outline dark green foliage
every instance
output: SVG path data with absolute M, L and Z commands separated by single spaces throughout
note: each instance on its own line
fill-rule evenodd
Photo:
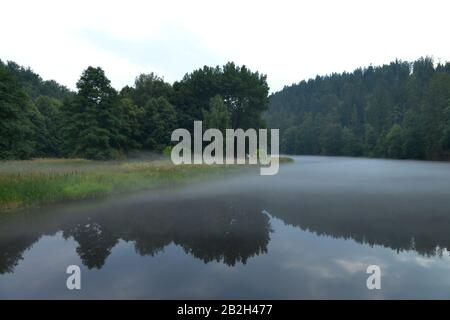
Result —
M 270 97 L 270 107 L 266 117 L 270 127 L 281 129 L 281 151 L 288 153 L 363 156 L 444 160 L 449 158 L 449 141 L 450 63 L 435 66 L 430 58 L 422 58 L 412 63 L 396 61 L 384 66 L 356 70 L 352 73 L 334 74 L 299 83 L 283 89 Z
M 164 80 L 153 73 L 148 74 L 142 74 L 137 77 L 135 81 L 135 87 L 132 94 L 133 99 L 135 104 L 139 106 L 144 106 L 150 99 L 155 98 L 163 97 L 170 102 L 173 95 L 173 90 L 172 86 L 168 83 L 164 82 Z
M 231 115 L 226 105 L 221 97 L 218 95 L 210 99 L 209 110 L 203 112 L 203 125 L 205 129 L 211 128 L 215 128 L 220 130 L 224 134 L 226 129 L 231 128 Z
M 152 98 L 145 103 L 143 115 L 141 120 L 142 134 L 142 138 L 141 143 L 145 149 L 151 150 L 162 151 L 166 146 L 170 144 L 172 131 L 177 127 L 177 117 L 175 109 L 163 96 L 158 98 Z
M 342 129 L 342 148 L 341 150 L 343 155 L 350 156 L 359 156 L 363 154 L 363 146 L 361 142 L 357 138 L 352 130 L 346 127 Z
M 143 146 L 140 142 L 142 134 L 142 127 L 141 123 L 144 116 L 144 110 L 136 105 L 131 98 L 123 97 L 118 102 L 118 112 L 120 116 L 121 124 L 120 134 L 124 137 L 125 141 L 124 143 L 124 147 L 126 150 L 135 149 L 139 149 Z
M 0 63 L 0 159 L 7 159 L 15 158 L 22 159 L 28 158 L 35 153 L 36 145 L 35 135 L 37 131 L 35 124 L 39 122 L 38 120 L 39 116 L 36 114 L 36 110 L 30 99 L 24 91 L 16 77 Z
M 267 84 L 265 75 L 261 75 L 257 72 L 252 72 L 244 66 L 239 67 L 232 63 L 228 63 L 223 68 L 222 80 L 219 87 L 223 90 L 221 94 L 231 112 L 232 124 L 233 128 L 259 128 L 264 125 L 261 116 L 262 112 L 266 111 L 268 107 L 268 92 L 269 88 Z
M 192 121 L 202 119 L 204 111 L 208 111 L 210 107 L 210 99 L 218 95 L 222 97 L 231 115 L 231 122 L 232 128 L 259 128 L 265 125 L 261 116 L 268 107 L 268 87 L 265 75 L 262 75 L 257 72 L 253 72 L 244 66 L 240 67 L 231 62 L 222 67 L 204 67 L 184 76 L 182 81 L 174 83 L 175 96 L 174 97 L 175 103 L 183 113 L 180 118 L 180 125 L 188 128 L 192 125 Z
M 95 159 L 107 159 L 116 157 L 132 149 L 142 149 L 160 151 L 171 145 L 170 137 L 173 129 L 180 127 L 191 129 L 194 120 L 203 120 L 205 128 L 257 128 L 266 126 L 262 116 L 269 104 L 266 76 L 230 62 L 222 67 L 204 67 L 186 75 L 182 80 L 171 85 L 153 73 L 138 76 L 133 87 L 126 86 L 118 94 L 111 86 L 102 69 L 89 67 L 82 75 L 77 84 L 78 93 L 74 93 L 54 81 L 45 81 L 30 69 L 22 67 L 13 62 L 0 62 L 0 158 L 21 158 L 56 156 L 77 156 Z M 288 87 L 270 97 L 270 107 L 265 117 L 271 128 L 281 128 L 281 151 L 294 154 L 318 154 L 442 160 L 450 159 L 450 63 L 434 65 L 430 58 L 422 58 L 412 63 L 396 61 L 388 65 L 358 69 L 353 72 L 320 77 Z
M 161 151 L 169 147 L 172 131 L 178 127 L 191 128 L 194 120 L 204 120 L 206 127 L 223 129 L 235 127 L 251 127 L 258 128 L 264 124 L 260 116 L 268 104 L 268 88 L 265 76 L 250 71 L 244 66 L 240 67 L 230 63 L 222 67 L 205 67 L 185 76 L 183 80 L 172 85 L 152 73 L 139 75 L 136 79 L 133 87 L 127 86 L 117 93 L 101 68 L 88 67 L 83 73 L 77 84 L 77 92 L 74 93 L 54 81 L 45 81 L 30 69 L 22 67 L 13 62 L 4 63 L 0 61 L 0 134 L 0 158 L 17 158 L 46 157 L 50 156 L 81 157 L 92 159 L 107 159 L 114 158 L 134 149 Z
M 139 123 L 134 128 L 134 139 L 143 149 L 161 151 L 171 144 L 170 138 L 172 130 L 178 127 L 192 129 L 193 120 L 204 120 L 205 128 L 217 128 L 221 129 L 237 127 L 251 127 L 258 128 L 264 125 L 261 116 L 263 111 L 267 109 L 268 101 L 268 88 L 265 76 L 250 71 L 245 66 L 239 67 L 231 62 L 222 67 L 206 67 L 194 71 L 172 86 L 153 73 L 149 74 L 142 74 L 136 78 L 134 87 L 126 87 L 121 90 L 121 97 L 130 99 L 138 109 L 141 119 Z
M 58 99 L 47 96 L 40 96 L 35 100 L 35 104 L 41 116 L 42 141 L 40 145 L 39 155 L 44 156 L 59 156 L 61 144 L 62 143 L 60 134 L 62 122 L 62 115 L 61 111 L 62 107 L 62 102 Z
M 44 81 L 39 75 L 35 73 L 29 68 L 25 68 L 15 63 L 16 62 L 9 61 L 5 66 L 18 80 L 22 86 L 24 90 L 28 95 L 31 99 L 35 99 L 40 96 L 47 96 L 62 100 L 66 96 L 71 94 L 70 90 L 53 80 Z M 1 62 L 0 60 L 0 64 L 4 64 Z
M 401 159 L 404 155 L 404 138 L 403 131 L 402 127 L 398 124 L 394 124 L 392 128 L 389 131 L 386 136 L 383 140 L 384 145 L 383 148 L 388 158 L 396 158 Z
M 321 132 L 319 140 L 320 144 L 322 148 L 321 153 L 328 155 L 342 155 L 343 141 L 342 127 L 339 124 L 332 123 L 325 125 L 321 128 Z
M 187 128 L 191 128 L 194 120 L 201 120 L 203 115 L 203 110 L 208 110 L 210 99 L 220 93 L 220 79 L 222 71 L 219 67 L 214 68 L 205 66 L 203 69 L 196 70 L 191 73 L 184 76 L 183 80 L 174 83 L 174 87 L 176 104 L 181 112 L 179 121 L 181 127 Z
M 148 74 L 141 74 L 136 78 L 134 87 L 127 86 L 122 89 L 120 94 L 122 98 L 121 105 L 126 107 L 122 110 L 125 112 L 122 118 L 124 121 L 124 133 L 128 138 L 128 144 L 129 149 L 137 149 L 142 148 L 146 150 L 161 151 L 171 143 L 171 133 L 178 125 L 179 112 L 176 109 L 170 102 L 173 98 L 174 92 L 171 85 L 153 73 Z
M 444 110 L 443 115 L 444 113 L 443 121 L 442 136 L 440 140 L 440 144 L 443 151 L 444 150 L 446 158 L 450 158 L 450 103 L 449 101 L 449 106 Z
M 106 77 L 103 70 L 99 68 L 88 67 L 83 73 L 80 79 L 77 83 L 78 92 L 75 97 L 64 104 L 64 118 L 65 124 L 63 129 L 64 145 L 64 151 L 66 155 L 84 157 L 91 159 L 109 159 L 117 155 L 123 148 L 127 138 L 121 134 L 122 125 L 120 117 L 120 109 L 118 106 L 118 96 L 116 91 L 111 87 L 110 82 Z

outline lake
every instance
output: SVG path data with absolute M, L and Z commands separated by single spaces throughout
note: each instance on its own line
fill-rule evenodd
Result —
M 450 298 L 450 163 L 326 157 L 300 156 L 291 164 L 282 165 L 276 176 L 245 174 L 221 181 L 207 182 L 167 190 L 142 192 L 138 194 L 93 201 L 78 202 L 0 215 L 0 298 L 79 298 L 242 299 L 282 298 L 291 299 L 343 299 Z M 66 267 L 77 264 L 81 269 L 81 290 L 68 290 L 66 286 Z M 369 290 L 366 285 L 368 265 L 379 265 L 381 272 L 381 290 Z

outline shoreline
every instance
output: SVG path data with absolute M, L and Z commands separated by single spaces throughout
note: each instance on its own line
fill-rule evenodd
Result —
M 0 213 L 28 207 L 32 208 L 44 205 L 73 201 L 100 198 L 115 195 L 155 189 L 175 185 L 205 181 L 211 179 L 224 178 L 255 166 L 235 165 L 173 165 L 169 160 L 127 161 L 99 161 L 80 159 L 45 158 L 45 159 L 1 161 L 0 166 Z M 293 158 L 280 157 L 280 164 L 293 162 Z

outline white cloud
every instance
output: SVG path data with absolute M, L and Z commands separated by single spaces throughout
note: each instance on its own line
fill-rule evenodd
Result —
M 34 1 L 14 0 L 1 4 L 2 18 L 0 22 L 0 60 L 12 60 L 31 67 L 45 78 L 52 78 L 73 88 L 83 69 L 90 65 L 101 65 L 117 89 L 131 82 L 141 72 L 155 71 L 169 81 L 179 79 L 187 72 L 204 65 L 214 65 L 232 61 L 267 74 L 272 91 L 303 79 L 333 72 L 350 71 L 359 66 L 387 63 L 395 59 L 412 60 L 425 55 L 431 55 L 437 59 L 450 60 L 450 44 L 447 40 L 450 21 L 447 16 L 450 6 L 449 1 L 360 1 L 356 0 L 282 1 L 170 1 L 62 1 L 46 0 Z

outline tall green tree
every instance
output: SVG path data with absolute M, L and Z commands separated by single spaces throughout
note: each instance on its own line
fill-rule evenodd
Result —
M 237 66 L 231 62 L 221 67 L 206 67 L 196 70 L 191 73 L 186 75 L 181 81 L 174 83 L 175 97 L 175 103 L 182 113 L 180 124 L 189 128 L 192 124 L 192 120 L 201 120 L 203 116 L 203 111 L 209 110 L 210 104 L 210 99 L 218 95 L 222 97 L 229 110 L 231 116 L 232 128 L 242 128 L 242 129 L 263 127 L 266 125 L 261 115 L 268 109 L 268 93 L 269 89 L 266 76 L 250 70 L 245 66 Z
M 160 77 L 153 73 L 148 74 L 142 74 L 138 76 L 135 80 L 135 85 L 132 94 L 133 99 L 135 104 L 139 106 L 143 106 L 151 99 L 155 98 L 164 97 L 167 101 L 171 101 L 173 97 L 173 89 L 170 84 L 165 82 L 163 78 Z
M 144 108 L 142 120 L 142 140 L 141 142 L 144 148 L 150 150 L 161 151 L 171 143 L 171 134 L 177 125 L 177 118 L 175 108 L 163 97 L 149 99 Z
M 77 83 L 77 87 L 78 91 L 73 99 L 64 105 L 65 117 L 64 135 L 65 143 L 65 150 L 67 155 L 85 157 L 91 159 L 110 159 L 117 155 L 119 151 L 123 150 L 126 139 L 121 133 L 121 128 L 122 124 L 119 115 L 119 111 L 117 93 L 112 87 L 109 80 L 101 68 L 88 67 L 82 74 L 80 79 Z
M 268 94 L 269 88 L 267 82 L 267 77 L 256 72 L 249 70 L 245 65 L 240 67 L 231 62 L 223 66 L 223 72 L 220 83 L 221 95 L 224 99 L 231 113 L 232 123 L 233 128 L 257 128 L 264 127 L 265 123 L 262 118 L 262 113 L 266 111 L 268 107 Z

